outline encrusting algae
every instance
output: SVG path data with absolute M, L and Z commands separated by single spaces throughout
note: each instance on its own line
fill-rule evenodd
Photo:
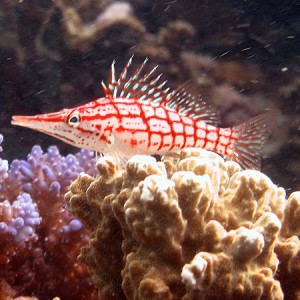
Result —
M 140 155 L 134 156 L 128 161 L 124 171 L 111 157 L 103 157 L 98 160 L 97 167 L 99 173 L 96 178 L 81 173 L 65 197 L 69 209 L 93 231 L 89 244 L 82 249 L 79 259 L 87 265 L 99 292 L 99 299 L 221 299 L 291 299 L 299 299 L 300 287 L 298 280 L 300 271 L 300 192 L 293 192 L 286 201 L 285 189 L 276 186 L 266 175 L 254 170 L 244 170 L 235 162 L 229 161 L 225 162 L 220 156 L 212 152 L 200 149 L 183 149 L 177 158 L 164 156 L 159 163 L 153 157 Z

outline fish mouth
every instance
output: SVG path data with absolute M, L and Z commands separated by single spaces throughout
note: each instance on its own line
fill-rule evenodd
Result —
M 14 115 L 16 116 L 12 116 L 11 124 L 14 125 L 26 127 L 29 127 L 30 129 L 30 122 L 34 120 L 33 117 L 29 116 L 24 116 Z
M 64 128 L 53 129 L 57 125 L 55 124 L 51 124 L 51 118 L 47 123 L 47 119 L 43 117 L 45 116 L 43 115 L 29 116 L 25 116 L 15 115 L 17 116 L 12 116 L 11 124 L 27 128 L 43 133 L 61 140 L 71 145 L 76 146 L 76 144 L 73 139 L 69 136 L 65 134 L 65 132 Z M 53 114 L 53 115 L 57 120 L 57 114 Z M 45 114 L 46 118 L 47 117 L 49 116 Z
M 36 119 L 40 116 L 25 116 L 15 115 L 17 116 L 12 116 L 11 124 L 31 129 L 57 138 L 60 139 L 64 140 L 69 143 L 73 140 L 66 138 L 68 137 L 63 136 L 58 133 L 54 132 L 51 131 L 48 124 L 45 125 L 45 122 Z
M 11 124 L 31 129 L 45 133 L 49 134 L 52 132 L 48 131 L 49 127 L 50 126 L 45 125 L 45 121 L 41 120 L 38 119 L 38 116 L 26 116 L 14 115 L 16 116 L 12 116 Z

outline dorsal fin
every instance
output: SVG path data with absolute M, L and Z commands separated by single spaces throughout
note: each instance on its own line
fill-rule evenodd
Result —
M 181 112 L 195 119 L 200 120 L 208 124 L 214 125 L 218 125 L 220 123 L 220 119 L 213 106 L 201 97 L 201 95 L 195 96 L 195 93 L 193 89 L 191 81 L 187 81 L 187 82 L 180 86 L 175 90 L 168 94 L 165 100 L 165 104 L 170 107 L 177 109 Z
M 132 56 L 122 71 L 118 79 L 116 80 L 114 67 L 115 61 L 112 62 L 108 87 L 102 82 L 102 84 L 106 97 L 111 98 L 116 98 L 120 97 L 129 98 L 135 98 L 140 100 L 149 101 L 156 103 L 160 103 L 169 107 L 177 110 L 197 120 L 203 121 L 209 124 L 216 125 L 219 123 L 219 118 L 212 106 L 199 96 L 196 97 L 192 92 L 191 85 L 189 81 L 171 92 L 169 88 L 164 88 L 167 81 L 159 82 L 162 74 L 155 76 L 153 76 L 158 66 L 156 66 L 151 70 L 143 75 L 142 72 L 144 67 L 148 60 L 147 57 L 144 61 L 133 73 L 128 79 L 127 77 L 129 68 L 132 62 L 133 56 Z

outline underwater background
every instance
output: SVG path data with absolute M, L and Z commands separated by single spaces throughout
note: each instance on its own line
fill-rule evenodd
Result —
M 162 1 L 140 0 L 117 1 L 105 0 L 1 0 L 0 8 L 0 132 L 3 136 L 0 169 L 0 197 L 2 204 L 0 211 L 0 299 L 13 299 L 20 296 L 35 296 L 39 299 L 98 299 L 97 292 L 84 264 L 76 262 L 80 248 L 88 243 L 91 229 L 85 226 L 65 209 L 64 195 L 81 171 L 94 176 L 96 168 L 93 153 L 82 151 L 43 134 L 19 127 L 13 127 L 10 123 L 12 115 L 31 115 L 56 111 L 63 108 L 69 108 L 102 97 L 101 81 L 108 82 L 111 61 L 115 60 L 118 73 L 133 54 L 135 67 L 147 57 L 149 70 L 157 65 L 172 89 L 189 80 L 202 95 L 214 104 L 221 118 L 223 127 L 236 125 L 266 110 L 271 110 L 274 115 L 273 132 L 264 149 L 262 171 L 277 185 L 283 187 L 288 195 L 300 189 L 300 113 L 299 40 L 300 22 L 299 15 L 300 1 L 234 1 L 170 0 Z M 285 299 L 300 299 L 300 291 L 285 294 Z M 110 294 L 102 299 L 120 299 L 125 295 L 119 294 L 114 297 Z M 13 224 L 8 221 L 12 214 L 17 221 Z M 26 215 L 20 212 L 25 207 Z

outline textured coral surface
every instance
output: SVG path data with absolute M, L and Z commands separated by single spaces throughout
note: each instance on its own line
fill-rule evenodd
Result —
M 112 161 L 111 174 L 105 162 L 99 170 L 104 182 L 97 183 L 105 200 L 100 207 L 97 194 L 93 195 L 88 186 L 96 180 L 85 175 L 72 209 L 86 225 L 83 229 L 80 222 L 62 208 L 64 194 L 80 170 L 93 175 L 90 155 L 82 151 L 80 157 L 67 156 L 74 148 L 43 135 L 10 125 L 11 116 L 17 114 L 38 114 L 74 106 L 104 96 L 100 86 L 101 80 L 108 81 L 110 63 L 116 58 L 117 72 L 133 53 L 136 64 L 149 57 L 149 69 L 157 64 L 171 88 L 175 88 L 189 79 L 198 91 L 215 104 L 225 126 L 232 126 L 257 114 L 265 108 L 275 108 L 274 120 L 278 123 L 273 132 L 274 139 L 265 146 L 268 159 L 263 160 L 263 170 L 275 183 L 285 187 L 288 192 L 300 189 L 299 95 L 300 85 L 297 37 L 299 33 L 297 1 L 244 1 L 228 0 L 204 1 L 194 0 L 158 1 L 136 0 L 121 1 L 107 0 L 0 0 L 0 114 L 1 132 L 6 136 L 0 162 L 0 298 L 8 299 L 22 295 L 34 295 L 47 300 L 59 295 L 63 299 L 94 299 L 95 292 L 84 266 L 75 262 L 80 247 L 88 242 L 89 228 L 94 232 L 90 245 L 83 250 L 81 257 L 94 270 L 106 270 L 100 274 L 94 273 L 94 280 L 100 288 L 103 297 L 120 299 L 126 295 L 138 294 L 136 287 L 142 281 L 141 291 L 152 291 L 151 286 L 159 284 L 164 298 L 171 294 L 175 298 L 201 289 L 203 281 L 193 274 L 199 260 L 201 266 L 210 258 L 209 268 L 221 252 L 231 262 L 225 266 L 238 274 L 241 284 L 252 281 L 261 264 L 255 258 L 247 265 L 252 279 L 244 278 L 245 268 L 240 273 L 231 249 L 250 229 L 254 239 L 246 240 L 251 246 L 250 256 L 261 251 L 262 244 L 267 245 L 266 239 L 252 230 L 264 212 L 276 238 L 275 253 L 280 262 L 276 270 L 254 278 L 258 283 L 270 277 L 279 281 L 286 299 L 299 299 L 299 193 L 293 193 L 284 205 L 267 204 L 266 198 L 258 200 L 259 192 L 245 194 L 239 210 L 239 200 L 222 199 L 230 185 L 224 178 L 231 178 L 239 167 L 231 165 L 220 175 L 217 167 L 206 167 L 211 183 L 200 182 L 206 192 L 210 194 L 211 185 L 219 191 L 216 198 L 220 204 L 202 195 L 200 208 L 183 208 L 185 199 L 199 203 L 197 189 L 179 190 L 177 185 L 181 175 L 177 175 L 176 191 L 181 215 L 176 212 L 176 205 L 169 208 L 175 221 L 190 220 L 176 230 L 166 222 L 167 237 L 174 243 L 174 251 L 161 241 L 160 233 L 146 217 L 149 226 L 143 231 L 156 230 L 162 249 L 144 256 L 142 250 L 155 247 L 150 242 L 144 243 L 145 232 L 134 232 L 130 222 L 140 223 L 151 202 L 142 207 L 139 216 L 134 206 L 161 177 L 147 180 L 144 192 L 132 190 L 149 175 L 167 176 L 158 171 L 166 169 L 169 180 L 179 169 L 178 162 L 165 158 L 165 167 L 148 158 L 142 158 L 150 167 L 141 172 L 128 167 L 127 175 L 123 178 L 117 165 Z M 220 223 L 226 236 L 233 230 L 235 242 L 216 238 L 220 246 L 230 244 L 228 252 L 209 248 L 210 243 L 204 244 L 204 228 L 212 220 Z M 256 181 L 246 184 L 251 174 L 237 180 L 243 187 L 253 189 Z M 30 148 L 38 143 L 45 149 L 54 144 L 59 145 L 63 158 L 53 146 L 46 154 L 38 147 Z M 280 221 L 282 228 L 276 236 L 276 219 L 269 216 L 269 212 L 275 214 Z M 274 260 L 271 245 L 266 256 Z M 211 282 L 209 286 L 217 291 L 220 287 Z M 128 213 L 123 212 L 125 202 L 128 207 Z M 173 192 L 170 202 L 176 203 Z M 167 262 L 168 256 L 175 264 Z M 246 218 L 241 225 L 239 218 Z M 203 167 L 195 167 L 194 173 Z M 234 192 L 234 183 L 229 189 Z M 21 159 L 8 164 L 15 158 Z M 205 204 L 208 200 L 212 209 Z M 124 291 L 120 286 L 124 281 Z M 211 231 L 216 232 L 212 224 Z
M 82 151 L 76 155 L 61 156 L 56 147 L 50 147 L 45 154 L 39 146 L 34 146 L 26 160 L 15 160 L 9 165 L 7 161 L 0 159 L 0 299 L 7 300 L 23 296 L 35 296 L 39 299 L 50 300 L 57 296 L 63 299 L 96 299 L 97 295 L 94 287 L 84 265 L 77 262 L 77 257 L 81 247 L 87 243 L 90 232 L 85 229 L 80 221 L 70 214 L 64 207 L 63 197 L 70 184 L 82 170 L 93 175 L 95 163 L 92 152 Z M 0 134 L 0 143 L 3 138 Z
M 298 299 L 300 291 L 299 285 L 300 257 L 299 225 L 300 221 L 300 192 L 293 192 L 286 201 L 285 189 L 275 186 L 267 176 L 258 171 L 246 170 L 242 171 L 238 164 L 230 161 L 226 162 L 217 154 L 200 149 L 185 149 L 176 157 L 163 157 L 161 162 L 157 162 L 154 157 L 134 156 L 128 161 L 125 170 L 121 169 L 117 161 L 108 157 L 99 158 L 97 165 L 99 174 L 95 178 L 83 173 L 72 183 L 70 191 L 65 196 L 68 208 L 93 232 L 89 244 L 82 249 L 79 259 L 87 265 L 98 288 L 100 299 L 277 299 Z

